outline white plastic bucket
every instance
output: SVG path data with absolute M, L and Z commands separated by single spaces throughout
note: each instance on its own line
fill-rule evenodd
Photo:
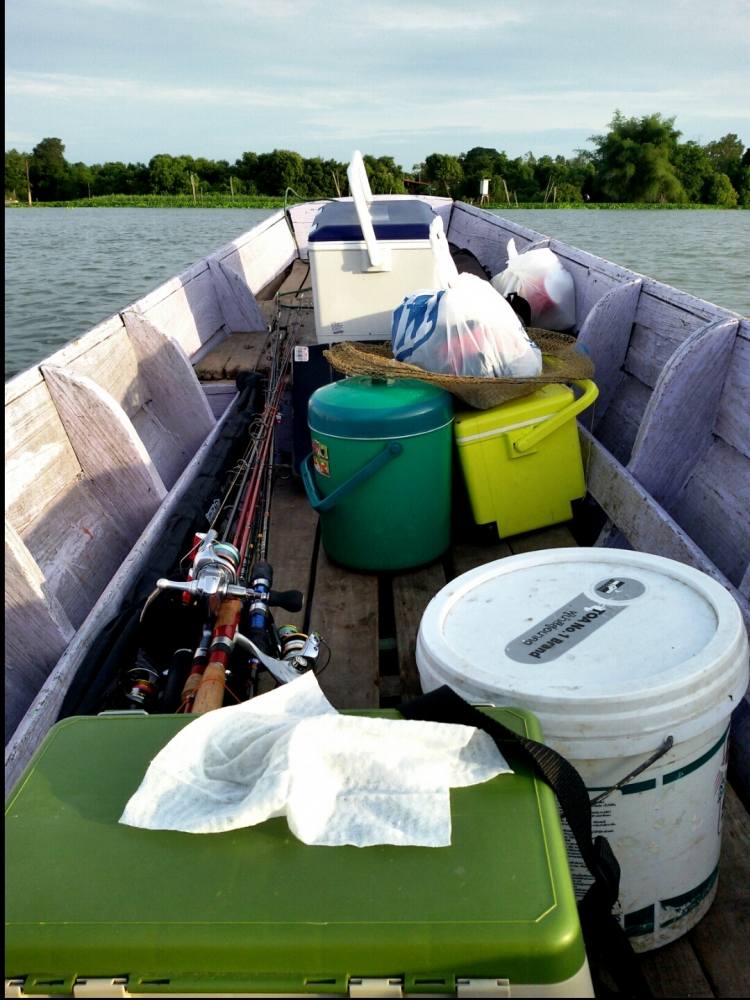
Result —
M 583 548 L 531 552 L 491 562 L 456 578 L 434 597 L 422 617 L 415 654 L 424 691 L 446 684 L 472 703 L 528 707 L 539 717 L 547 742 L 576 765 L 593 799 L 604 796 L 594 807 L 594 834 L 606 835 L 621 866 L 620 917 L 638 951 L 661 946 L 687 932 L 709 908 L 716 891 L 730 714 L 743 695 L 748 683 L 748 641 L 739 607 L 725 589 L 702 572 L 665 558 L 630 551 Z M 589 881 L 583 865 L 572 855 L 571 869 L 579 896 Z M 661 750 L 657 759 L 615 791 L 610 790 Z

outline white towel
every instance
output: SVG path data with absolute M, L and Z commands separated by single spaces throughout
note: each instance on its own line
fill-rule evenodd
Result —
M 213 833 L 251 826 L 273 817 L 286 816 L 290 829 L 304 844 L 364 846 L 386 844 L 440 847 L 451 843 L 450 788 L 480 783 L 510 770 L 489 735 L 470 726 L 340 715 L 323 695 L 311 671 L 284 686 L 241 704 L 205 713 L 180 731 L 153 759 L 138 790 L 127 803 L 120 822 L 131 826 L 199 833 Z

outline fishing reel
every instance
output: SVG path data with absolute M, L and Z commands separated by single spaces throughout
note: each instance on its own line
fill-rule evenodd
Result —
M 196 534 L 195 538 L 200 540 L 187 581 L 175 581 L 164 578 L 157 579 L 156 586 L 158 590 L 176 589 L 189 597 L 206 598 L 213 604 L 218 600 L 229 597 L 237 597 L 243 599 L 264 599 L 271 606 L 279 607 L 291 612 L 301 611 L 303 596 L 301 592 L 294 590 L 283 592 L 271 591 L 263 586 L 264 578 L 254 571 L 252 584 L 259 584 L 259 588 L 242 586 L 239 582 L 239 572 L 240 554 L 235 546 L 227 542 L 218 541 L 217 531 L 212 529 L 204 534 Z
M 228 651 L 235 647 L 241 648 L 268 671 L 278 682 L 285 683 L 316 667 L 321 647 L 321 636 L 315 632 L 306 635 L 290 625 L 276 631 L 270 608 L 277 607 L 292 613 L 302 610 L 303 596 L 299 590 L 281 591 L 271 589 L 273 569 L 267 562 L 258 562 L 253 566 L 248 587 L 239 582 L 240 554 L 234 545 L 218 540 L 217 532 L 212 529 L 204 534 L 196 534 L 197 547 L 187 582 L 160 578 L 156 584 L 158 590 L 179 590 L 187 602 L 205 598 L 211 611 L 217 612 L 223 600 L 233 597 L 249 603 L 243 616 L 247 621 L 247 635 L 235 630 Z

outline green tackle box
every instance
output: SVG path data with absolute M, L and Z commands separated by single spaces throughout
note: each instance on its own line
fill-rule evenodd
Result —
M 526 773 L 504 774 L 483 784 L 451 790 L 452 844 L 447 848 L 306 846 L 291 835 L 284 817 L 227 833 L 204 835 L 135 829 L 117 822 L 155 754 L 189 720 L 182 716 L 113 715 L 68 718 L 52 728 L 8 801 L 6 819 L 6 996 L 367 996 L 552 996 L 593 997 L 556 802 L 549 788 Z M 538 739 L 541 731 L 534 716 L 518 709 L 485 709 L 513 729 Z M 396 710 L 360 713 L 398 719 Z

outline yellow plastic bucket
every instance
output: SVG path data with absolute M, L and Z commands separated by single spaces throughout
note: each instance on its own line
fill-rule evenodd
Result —
M 574 384 L 583 392 L 578 397 L 569 386 L 555 383 L 542 386 L 534 394 L 514 399 L 488 410 L 455 413 L 454 430 L 460 464 L 470 499 L 473 517 L 477 524 L 496 522 L 500 537 L 506 537 L 568 520 L 572 517 L 571 501 L 585 495 L 585 479 L 575 416 L 594 402 L 598 394 L 597 386 L 590 380 L 577 380 Z

